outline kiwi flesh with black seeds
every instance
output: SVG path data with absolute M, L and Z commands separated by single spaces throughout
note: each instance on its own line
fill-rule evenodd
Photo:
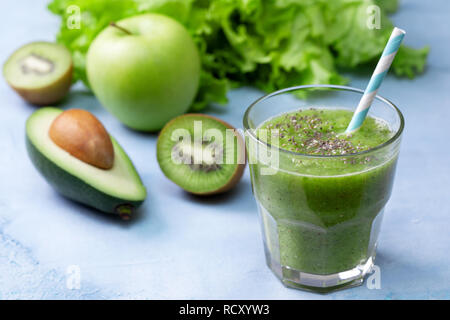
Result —
M 31 103 L 37 105 L 47 105 L 56 103 L 63 99 L 69 90 L 72 82 L 73 64 L 70 52 L 63 46 L 58 44 L 47 42 L 34 42 L 25 45 L 18 49 L 8 58 L 3 67 L 3 75 L 8 83 L 22 98 Z
M 186 114 L 175 118 L 168 122 L 160 132 L 157 143 L 157 158 L 159 165 L 165 176 L 189 193 L 200 195 L 211 195 L 228 191 L 236 185 L 242 177 L 246 163 L 245 145 L 241 134 L 229 124 L 215 117 L 202 114 Z

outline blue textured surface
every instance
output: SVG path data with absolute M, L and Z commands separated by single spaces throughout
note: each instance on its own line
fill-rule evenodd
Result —
M 408 32 L 404 43 L 414 46 L 430 44 L 432 48 L 426 73 L 412 81 L 388 75 L 379 93 L 400 106 L 406 118 L 406 127 L 393 195 L 387 207 L 380 238 L 376 264 L 381 268 L 381 290 L 370 290 L 364 286 L 323 296 L 285 288 L 266 267 L 256 209 L 252 195 L 248 171 L 235 191 L 223 197 L 200 199 L 187 195 L 165 178 L 159 169 L 155 157 L 156 136 L 141 134 L 128 130 L 102 108 L 95 99 L 79 86 L 74 87 L 65 106 L 86 108 L 94 113 L 125 148 L 137 167 L 149 191 L 148 199 L 136 218 L 127 224 L 75 204 L 57 195 L 35 171 L 26 155 L 24 140 L 24 122 L 35 108 L 23 102 L 4 82 L 0 80 L 0 299 L 27 298 L 122 298 L 315 299 L 353 299 L 450 298 L 450 186 L 450 152 L 448 140 L 450 117 L 450 1 L 404 1 L 394 21 Z M 25 43 L 35 40 L 53 40 L 59 21 L 45 10 L 45 1 L 1 1 L 0 59 L 2 63 L 13 50 Z M 230 93 L 230 104 L 225 108 L 214 108 L 212 113 L 240 127 L 244 109 L 262 93 L 252 89 L 239 89 Z M 66 287 L 69 265 L 79 265 L 81 272 L 81 287 L 72 291 Z M 363 89 L 367 83 L 370 73 L 353 74 L 352 85 Z

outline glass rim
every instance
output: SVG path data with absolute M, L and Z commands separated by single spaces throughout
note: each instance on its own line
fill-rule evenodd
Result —
M 298 156 L 313 158 L 342 158 L 352 156 L 358 156 L 368 154 L 386 147 L 390 145 L 400 137 L 404 128 L 404 119 L 403 115 L 397 106 L 389 100 L 376 94 L 375 99 L 380 101 L 386 104 L 395 110 L 400 120 L 400 126 L 394 135 L 387 141 L 373 148 L 364 151 L 351 153 L 340 155 L 315 155 L 291 151 L 274 146 L 267 142 L 261 140 L 254 134 L 254 129 L 250 128 L 249 121 L 249 114 L 253 107 L 254 107 L 261 102 L 278 95 L 302 89 L 315 88 L 322 88 L 335 89 L 355 93 L 364 94 L 364 90 L 348 86 L 321 84 L 314 85 L 303 85 L 285 88 L 264 95 L 249 105 L 244 114 L 243 123 L 245 132 L 246 132 L 255 140 L 262 144 L 266 145 L 267 147 L 277 149 L 276 151 Z

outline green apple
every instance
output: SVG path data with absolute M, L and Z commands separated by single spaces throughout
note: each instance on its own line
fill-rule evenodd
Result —
M 200 74 L 200 59 L 195 43 L 186 29 L 178 22 L 166 16 L 158 14 L 144 14 L 131 17 L 120 21 L 105 28 L 95 39 L 89 49 L 87 56 L 87 73 L 89 82 L 94 93 L 104 107 L 130 128 L 143 131 L 156 131 L 160 129 L 171 119 L 186 112 L 189 108 L 198 90 Z

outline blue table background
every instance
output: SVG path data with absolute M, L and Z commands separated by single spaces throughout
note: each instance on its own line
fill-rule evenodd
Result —
M 381 289 L 370 290 L 365 286 L 326 295 L 319 295 L 285 288 L 266 267 L 256 207 L 252 194 L 248 169 L 238 187 L 224 197 L 200 199 L 188 195 L 164 177 L 156 162 L 155 149 L 156 135 L 137 133 L 127 129 L 103 109 L 96 100 L 80 84 L 73 88 L 63 107 L 84 108 L 94 113 L 125 148 L 135 164 L 148 190 L 148 199 L 132 221 L 122 222 L 73 203 L 61 197 L 50 188 L 33 167 L 26 154 L 24 139 L 24 121 L 36 109 L 21 100 L 1 78 L 0 88 L 0 299 L 49 299 L 53 298 L 88 299 L 95 298 L 212 299 L 361 299 L 450 298 L 450 146 L 449 141 L 450 128 L 450 1 L 436 1 L 405 0 L 393 18 L 397 25 L 407 30 L 406 43 L 413 46 L 432 45 L 426 73 L 412 81 L 388 76 L 380 89 L 380 94 L 387 97 L 399 106 L 406 118 L 406 126 L 393 194 L 387 207 L 380 237 L 376 263 L 381 269 Z M 30 41 L 53 40 L 59 21 L 46 10 L 46 1 L 1 1 L 0 60 L 2 64 L 13 50 Z M 250 87 L 229 92 L 229 104 L 225 107 L 214 107 L 208 111 L 239 127 L 245 108 L 262 93 Z M 70 265 L 79 266 L 81 273 L 81 288 L 70 290 L 67 286 Z M 352 75 L 352 86 L 364 88 L 368 80 L 368 74 Z

